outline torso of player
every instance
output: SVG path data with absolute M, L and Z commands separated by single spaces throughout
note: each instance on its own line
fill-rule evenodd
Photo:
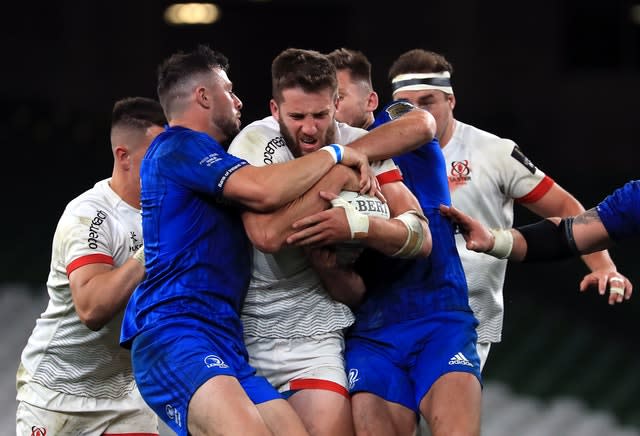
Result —
M 319 278 L 310 266 L 302 249 L 294 247 L 287 247 L 274 254 L 264 253 L 254 248 L 252 273 L 249 290 L 245 299 L 242 314 L 245 335 L 262 337 L 285 338 L 311 336 L 341 329 L 353 324 L 353 315 L 348 307 L 332 299 L 322 286 Z M 252 123 L 245 127 L 235 138 L 229 148 L 230 153 L 247 160 L 251 164 L 261 166 L 284 162 L 294 159 L 281 134 L 276 120 L 271 116 Z M 354 128 L 342 123 L 338 123 L 335 141 L 341 144 L 347 144 L 365 134 L 365 130 Z
M 140 211 L 123 202 L 110 188 L 107 180 L 103 180 L 68 204 L 57 226 L 53 241 L 51 267 L 47 285 L 50 301 L 45 311 L 37 321 L 33 332 L 22 354 L 22 370 L 19 374 L 18 385 L 29 384 L 24 394 L 32 397 L 28 401 L 45 401 L 55 393 L 60 393 L 82 397 L 119 398 L 131 391 L 135 385 L 132 377 L 129 352 L 119 347 L 119 339 L 122 314 L 118 315 L 98 331 L 91 331 L 80 320 L 74 309 L 67 273 L 72 269 L 91 263 L 108 263 L 112 260 L 115 267 L 122 265 L 142 244 L 142 235 Z

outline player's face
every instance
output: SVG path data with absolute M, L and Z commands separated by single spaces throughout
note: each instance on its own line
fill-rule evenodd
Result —
M 394 100 L 405 99 L 414 105 L 430 112 L 435 119 L 437 124 L 436 137 L 441 139 L 452 124 L 453 114 L 453 108 L 455 105 L 455 99 L 453 95 L 447 94 L 439 90 L 420 90 L 418 91 L 401 91 L 394 94 Z
M 299 88 L 289 88 L 282 92 L 283 101 L 278 105 L 273 99 L 270 103 L 272 114 L 279 124 L 281 132 L 288 146 L 295 157 L 299 157 L 315 151 L 324 146 L 334 142 L 335 134 L 335 116 L 336 104 L 334 93 L 329 89 L 318 92 L 308 93 Z
M 129 152 L 131 160 L 131 171 L 128 173 L 131 174 L 131 181 L 133 187 L 134 185 L 139 195 L 140 189 L 140 180 L 139 176 L 141 163 L 146 152 L 149 146 L 156 136 L 164 131 L 164 126 L 153 125 L 146 129 L 144 135 L 138 136 L 139 140 L 134 144 L 129 147 Z
M 213 84 L 210 88 L 213 108 L 211 112 L 211 119 L 212 127 L 218 134 L 215 138 L 221 142 L 230 140 L 238 134 L 241 124 L 241 113 L 242 103 L 240 99 L 234 94 L 232 84 L 224 70 L 217 68 L 213 70 L 214 74 L 214 79 Z
M 337 120 L 355 127 L 364 128 L 368 123 L 368 119 L 370 112 L 368 109 L 368 99 L 370 94 L 362 85 L 352 81 L 350 73 L 344 70 L 337 71 L 338 85 L 338 101 L 337 110 L 335 116 Z

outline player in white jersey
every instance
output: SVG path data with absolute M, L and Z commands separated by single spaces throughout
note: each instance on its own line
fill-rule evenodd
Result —
M 120 347 L 119 340 L 122 312 L 133 290 L 144 275 L 143 241 L 141 223 L 139 166 L 147 148 L 166 122 L 161 106 L 155 100 L 139 97 L 132 97 L 116 101 L 112 111 L 111 140 L 114 163 L 112 177 L 98 182 L 91 188 L 68 203 L 59 221 L 53 238 L 51 264 L 47 285 L 49 300 L 46 310 L 40 315 L 23 351 L 17 375 L 17 397 L 16 432 L 17 436 L 78 434 L 87 435 L 117 434 L 158 435 L 157 417 L 144 402 L 137 389 L 133 378 L 129 351 Z
M 343 330 L 353 323 L 354 317 L 348 306 L 334 299 L 357 301 L 358 297 L 340 295 L 336 288 L 355 290 L 349 281 L 356 274 L 347 273 L 330 284 L 321 282 L 303 249 L 286 245 L 282 247 L 255 247 L 252 274 L 249 290 L 244 302 L 242 317 L 245 337 L 251 364 L 286 396 L 301 417 L 308 431 L 315 435 L 348 435 L 353 433 L 343 354 L 344 346 Z M 389 141 L 404 142 L 403 147 L 414 147 L 433 137 L 435 125 L 428 114 L 413 114 L 422 118 L 424 129 L 415 133 L 406 128 L 403 141 L 398 141 L 397 130 L 403 126 L 391 126 L 364 138 L 367 132 L 335 121 L 334 117 L 337 92 L 335 70 L 326 57 L 314 51 L 287 49 L 277 56 L 272 66 L 272 73 L 274 97 L 271 102 L 271 116 L 250 124 L 241 131 L 231 143 L 229 151 L 257 166 L 289 161 L 331 143 L 350 144 L 371 157 L 380 159 L 374 138 L 387 138 L 377 143 L 386 147 Z M 370 246 L 392 255 L 427 255 L 430 245 L 427 228 L 416 220 L 421 236 L 411 242 L 412 254 L 402 249 L 413 233 L 401 219 L 381 220 L 370 218 L 368 232 L 363 241 Z M 410 209 L 420 210 L 415 199 L 401 182 L 401 176 L 392 160 L 384 160 L 372 166 L 387 198 L 392 217 Z M 276 221 L 265 222 L 259 214 L 244 212 L 243 219 L 248 233 L 265 232 L 279 234 L 297 220 L 289 210 Z M 324 213 L 325 222 L 297 234 L 295 242 L 311 242 L 324 237 L 318 227 L 334 228 L 337 210 Z M 312 255 L 317 260 L 331 250 L 315 248 Z M 352 238 L 344 233 L 328 236 L 331 241 Z M 342 227 L 353 233 L 354 228 L 350 218 L 348 226 L 342 213 Z M 319 195 L 316 201 L 326 202 L 331 196 L 322 199 Z M 417 117 L 410 123 L 421 125 Z
M 513 223 L 513 201 L 521 204 L 542 217 L 557 216 L 563 217 L 577 215 L 585 210 L 581 203 L 528 160 L 515 143 L 456 120 L 452 114 L 456 101 L 451 84 L 452 66 L 442 55 L 420 49 L 413 49 L 399 56 L 393 63 L 389 71 L 394 99 L 404 99 L 432 113 L 437 123 L 437 133 L 447 164 L 452 203 L 455 207 L 476 218 L 482 223 L 493 228 L 511 228 Z M 478 332 L 478 352 L 484 367 L 492 343 L 500 342 L 503 322 L 503 286 L 507 262 L 467 250 L 462 236 L 458 235 L 456 241 L 468 283 L 470 304 L 479 321 Z M 592 271 L 616 271 L 616 267 L 606 250 L 581 257 Z

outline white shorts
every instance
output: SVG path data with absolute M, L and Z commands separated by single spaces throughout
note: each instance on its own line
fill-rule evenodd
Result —
M 72 435 L 95 436 L 105 435 L 134 434 L 138 436 L 158 436 L 158 420 L 154 412 L 146 406 L 136 409 L 123 409 L 119 407 L 97 411 L 91 408 L 90 404 L 95 405 L 96 400 L 89 398 L 87 404 L 87 409 L 82 412 L 57 412 L 37 407 L 23 401 L 18 402 L 16 417 L 16 436 Z
M 480 370 L 481 372 L 487 360 L 490 350 L 492 342 L 478 342 L 476 346 L 477 351 L 478 355 L 480 358 Z
M 348 397 L 347 380 L 344 357 L 344 336 L 342 330 L 309 337 L 286 339 L 263 338 L 246 336 L 245 341 L 249 355 L 249 362 L 257 371 L 258 375 L 264 376 L 281 393 L 288 394 L 303 389 L 320 389 L 334 391 Z

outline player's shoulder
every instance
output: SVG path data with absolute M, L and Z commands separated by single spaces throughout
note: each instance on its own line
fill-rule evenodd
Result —
M 277 121 L 271 116 L 269 116 L 252 122 L 246 126 L 235 136 L 230 145 L 229 152 L 233 154 L 240 149 L 259 147 L 262 148 L 271 141 L 277 138 L 283 138 Z
M 95 183 L 94 186 L 88 189 L 70 201 L 66 206 L 63 215 L 89 216 L 95 214 L 106 217 L 111 214 L 110 211 L 115 208 L 119 198 L 109 187 L 109 179 L 104 179 Z
M 368 131 L 364 129 L 356 127 L 351 126 L 345 123 L 339 122 L 336 121 L 336 142 L 342 145 L 346 145 L 358 139 L 368 133 Z
M 466 123 L 456 120 L 455 135 L 459 141 L 471 144 L 474 147 L 480 147 L 489 152 L 496 152 L 511 153 L 516 144 L 513 140 L 501 137 L 495 134 Z

